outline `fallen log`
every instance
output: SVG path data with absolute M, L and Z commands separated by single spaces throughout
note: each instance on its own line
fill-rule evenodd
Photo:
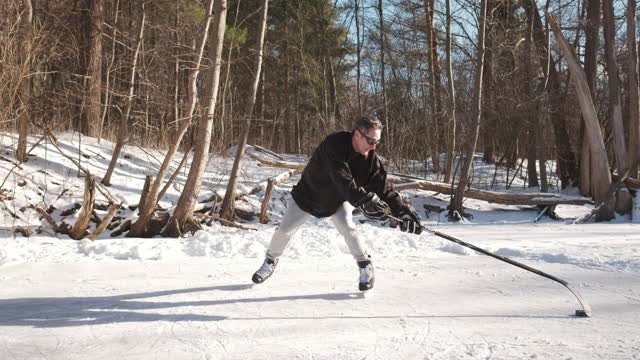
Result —
M 291 177 L 300 174 L 302 170 L 296 169 L 290 170 L 268 179 L 266 182 L 261 182 L 258 186 L 254 187 L 249 193 L 249 195 L 252 195 L 267 189 L 269 185 L 269 181 L 275 181 L 276 185 L 283 182 L 287 180 Z
M 471 198 L 486 201 L 490 203 L 495 203 L 507 205 L 557 205 L 561 204 L 574 205 L 578 205 L 593 204 L 592 199 L 584 197 L 550 193 L 511 193 L 490 191 L 474 189 L 465 189 L 464 198 Z M 450 184 L 437 182 L 425 181 L 414 181 L 398 183 L 399 178 L 391 178 L 389 182 L 397 182 L 392 186 L 398 191 L 413 189 L 418 189 L 432 191 L 447 194 L 452 194 L 453 190 Z
M 293 162 L 284 161 L 270 160 L 262 158 L 252 153 L 247 153 L 250 157 L 259 162 L 258 166 L 276 167 L 281 168 L 297 169 L 301 172 L 303 171 L 306 165 L 304 164 Z
M 270 155 L 284 161 L 284 158 L 280 155 L 272 151 L 260 146 L 256 145 L 249 145 L 249 147 L 251 147 L 257 151 Z

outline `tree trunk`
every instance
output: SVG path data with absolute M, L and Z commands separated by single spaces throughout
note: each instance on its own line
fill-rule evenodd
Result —
M 360 36 L 359 1 L 361 0 L 354 0 L 354 6 L 356 29 L 356 91 L 358 104 L 359 116 L 363 116 L 364 114 L 361 92 L 361 41 Z
M 180 85 L 181 73 L 180 67 L 181 65 L 181 60 L 179 54 L 179 48 L 181 48 L 181 40 L 178 32 L 175 32 L 173 38 L 176 44 L 172 53 L 175 59 L 173 72 L 174 76 L 173 81 L 173 120 L 178 122 L 181 117 Z M 176 1 L 174 23 L 177 29 L 180 24 L 180 12 L 179 3 Z M 164 134 L 165 124 L 163 121 L 161 131 Z
M 194 64 L 194 69 L 191 74 L 189 86 L 189 97 L 188 112 L 186 117 L 183 121 L 178 130 L 174 141 L 170 146 L 153 184 L 147 198 L 144 202 L 144 207 L 140 209 L 140 215 L 137 221 L 132 225 L 127 237 L 137 237 L 146 235 L 148 225 L 152 217 L 157 203 L 159 199 L 158 195 L 164 178 L 186 132 L 190 124 L 196 106 L 197 88 L 197 82 L 205 46 L 208 36 L 212 15 L 214 0 L 209 1 L 207 15 L 204 21 L 202 39 Z
M 526 105 L 528 110 L 526 115 L 528 124 L 528 137 L 527 160 L 527 177 L 529 187 L 539 187 L 536 164 L 537 154 L 537 143 L 543 141 L 537 137 L 539 124 L 539 118 L 536 109 L 536 104 L 534 88 L 532 83 L 533 75 L 533 66 L 531 57 L 533 41 L 533 24 L 530 20 L 527 25 L 527 29 L 525 43 L 525 59 L 523 59 L 525 63 L 525 78 L 524 83 L 526 95 Z
M 465 157 L 458 184 L 455 192 L 451 199 L 449 209 L 449 219 L 457 219 L 456 213 L 464 215 L 462 204 L 465 190 L 469 182 L 469 175 L 479 134 L 481 116 L 482 100 L 482 87 L 485 47 L 485 36 L 487 9 L 487 0 L 481 0 L 478 33 L 478 39 L 475 76 L 474 83 L 474 94 L 471 118 L 473 122 L 472 127 L 471 139 L 465 152 Z
M 493 83 L 494 85 L 493 64 L 494 32 L 492 22 L 488 20 L 486 32 L 485 62 L 483 78 L 484 94 L 485 100 L 482 107 L 484 123 L 482 128 L 483 140 L 483 161 L 488 164 L 492 164 L 496 163 L 495 141 L 497 128 L 497 120 L 495 108 Z M 487 5 L 487 13 L 491 18 L 492 10 L 494 6 L 491 1 Z
M 329 86 L 330 94 L 331 112 L 330 116 L 332 116 L 334 128 L 335 126 L 335 122 L 341 119 L 339 103 L 338 104 L 337 83 L 333 62 L 331 55 L 329 54 L 327 57 L 327 61 L 329 65 Z
M 640 121 L 639 119 L 640 107 L 639 103 L 638 56 L 636 34 L 636 0 L 629 0 L 627 11 L 627 48 L 629 49 L 628 56 L 628 110 L 629 132 L 629 146 L 628 167 L 630 170 L 630 177 L 634 178 L 638 178 L 638 160 L 640 157 Z
M 138 214 L 140 214 L 140 210 L 144 208 L 145 206 L 145 201 L 147 201 L 150 188 L 153 178 L 151 174 L 147 173 L 145 177 L 145 181 L 140 195 L 140 199 L 138 205 Z
M 587 19 L 585 33 L 585 51 L 584 70 L 591 93 L 593 101 L 596 102 L 597 68 L 597 63 L 599 43 L 600 17 L 600 0 L 586 0 L 587 14 Z
M 585 128 L 592 152 L 593 162 L 594 168 L 592 174 L 592 178 L 594 199 L 596 203 L 600 207 L 596 215 L 596 221 L 609 220 L 613 218 L 613 207 L 610 203 L 609 192 L 611 185 L 611 175 L 609 171 L 609 163 L 607 158 L 607 154 L 597 118 L 596 111 L 592 101 L 589 87 L 586 80 L 586 76 L 578 61 L 572 51 L 571 47 L 563 36 L 559 27 L 552 16 L 547 15 L 558 44 L 568 63 L 573 82 L 575 86 L 583 117 L 585 120 Z
M 390 136 L 390 132 L 388 118 L 388 103 L 386 87 L 385 62 L 385 50 L 386 52 L 383 9 L 382 0 L 378 0 L 378 4 L 377 8 L 379 17 L 379 26 L 380 48 L 380 70 L 383 104 L 382 102 L 383 110 L 383 119 L 385 135 L 387 139 L 388 152 L 393 153 L 393 142 Z
M 456 137 L 456 105 L 454 81 L 453 75 L 452 58 L 451 20 L 451 11 L 450 0 L 446 0 L 446 57 L 447 67 L 448 89 L 448 114 L 449 116 L 447 128 L 447 159 L 444 172 L 444 182 L 449 183 L 452 174 L 455 155 Z
M 230 85 L 230 76 L 231 60 L 233 49 L 237 46 L 232 39 L 227 47 L 228 47 L 227 58 L 225 65 L 225 73 L 224 82 L 222 88 L 220 112 L 220 130 L 218 136 L 219 144 L 224 146 L 227 138 L 227 128 L 231 128 L 232 123 L 229 121 L 227 126 L 227 90 Z M 233 25 L 234 30 L 237 26 L 238 18 L 241 0 L 238 0 L 236 6 Z
M 536 129 L 537 133 L 537 137 L 540 141 L 537 142 L 537 154 L 540 173 L 540 188 L 542 192 L 548 192 L 548 184 L 546 162 L 545 142 L 541 140 L 544 139 L 543 132 L 544 127 L 542 121 L 538 114 L 538 121 L 539 125 Z M 539 101 L 536 101 L 536 113 L 539 114 Z
M 530 116 L 528 136 L 527 153 L 527 178 L 529 187 L 537 187 L 539 186 L 537 170 L 536 164 L 537 160 L 536 131 L 537 123 L 535 114 Z
M 95 189 L 96 185 L 94 176 L 87 174 L 85 181 L 85 188 L 83 204 L 77 219 L 74 224 L 68 232 L 68 235 L 75 240 L 80 240 L 84 237 L 89 226 L 93 210 L 95 199 Z
M 284 52 L 285 66 L 284 93 L 285 108 L 284 111 L 284 121 L 282 121 L 288 125 L 288 131 L 285 132 L 283 137 L 289 148 L 292 153 L 296 151 L 295 131 L 293 111 L 294 109 L 294 101 L 292 97 L 294 85 L 294 82 L 292 77 L 293 73 L 292 54 L 294 46 L 291 45 L 291 20 L 287 20 L 284 25 L 284 36 L 286 40 L 284 46 Z M 275 126 L 272 126 L 272 131 L 269 131 L 269 143 L 273 142 L 273 137 Z M 288 6 L 285 11 L 287 18 L 291 15 Z M 275 123 L 275 118 L 273 122 Z
M 597 103 L 597 63 L 599 43 L 600 15 L 600 0 L 586 0 L 587 18 L 585 33 L 585 51 L 584 70 L 591 93 L 592 101 Z M 591 195 L 592 191 L 590 182 L 591 176 L 591 150 L 589 147 L 589 142 L 586 136 L 584 121 L 581 124 L 582 144 L 581 149 L 580 172 L 580 190 L 583 195 Z
M 103 184 L 110 187 L 112 175 L 120 155 L 122 149 L 129 139 L 129 133 L 128 124 L 132 106 L 135 83 L 135 76 L 137 67 L 137 63 L 144 36 L 146 14 L 145 9 L 145 2 L 142 0 L 142 18 L 139 30 L 136 48 L 133 57 L 130 77 L 129 90 L 126 101 L 126 108 L 124 113 L 121 118 L 117 141 L 112 156 L 111 160 L 104 177 L 101 182 Z
M 618 174 L 624 174 L 627 166 L 625 141 L 624 136 L 624 129 L 622 119 L 619 73 L 616 57 L 616 48 L 615 39 L 616 35 L 613 0 L 603 0 L 602 4 L 603 8 L 603 29 L 604 29 L 606 68 L 608 76 L 608 89 L 609 101 L 608 122 L 613 138 L 613 146 Z
M 87 0 L 88 4 L 90 20 L 89 43 L 89 47 L 88 51 L 89 55 L 87 70 L 88 86 L 88 104 L 86 110 L 86 115 L 84 118 L 85 124 L 83 124 L 83 134 L 97 138 L 99 126 L 101 118 L 101 98 L 102 76 L 102 40 L 103 18 L 104 0 Z
M 164 235 L 176 237 L 187 231 L 189 225 L 194 223 L 191 219 L 197 200 L 208 158 L 218 93 L 222 58 L 223 41 L 225 32 L 227 8 L 227 0 L 216 0 L 215 13 L 216 18 L 212 36 L 213 42 L 209 51 L 209 59 L 214 62 L 214 66 L 205 73 L 205 85 L 207 90 L 204 97 L 210 99 L 206 117 L 202 117 L 199 122 L 194 157 L 185 186 L 181 193 L 177 206 L 164 231 Z
M 194 146 L 190 148 L 185 152 L 184 153 L 181 161 L 175 169 L 173 173 L 165 184 L 161 191 L 159 193 L 157 197 L 159 199 L 161 199 L 165 194 L 168 189 L 175 179 L 179 174 L 182 168 L 186 163 L 192 150 L 193 150 Z
M 432 122 L 433 126 L 430 132 L 432 134 L 431 149 L 434 172 L 440 173 L 440 130 L 442 115 L 442 92 L 440 74 L 441 70 L 440 67 L 438 45 L 438 38 L 434 20 L 435 10 L 435 0 L 424 0 L 425 13 L 426 19 L 426 36 L 428 56 L 429 76 L 430 91 L 431 97 Z
M 27 140 L 29 131 L 30 117 L 29 109 L 30 87 L 30 82 L 29 78 L 32 46 L 32 37 L 33 15 L 34 13 L 32 0 L 23 0 L 23 12 L 21 16 L 20 27 L 21 43 L 19 55 L 23 71 L 20 80 L 19 101 L 18 132 L 19 136 L 15 155 L 18 162 L 24 162 L 28 160 L 27 151 Z
M 577 184 L 579 175 L 575 154 L 573 152 L 570 145 L 568 132 L 562 110 L 562 88 L 561 79 L 554 65 L 555 61 L 549 52 L 546 35 L 542 23 L 535 1 L 531 0 L 523 0 L 522 5 L 525 9 L 530 20 L 533 21 L 534 36 L 539 62 L 545 74 L 548 72 L 548 83 L 547 90 L 550 104 L 551 118 L 555 139 L 555 143 L 557 151 L 557 171 L 563 187 L 572 186 Z
M 110 84 L 111 78 L 111 72 L 113 68 L 115 61 L 117 44 L 117 27 L 119 15 L 119 0 L 115 1 L 114 19 L 112 27 L 112 32 L 111 57 L 108 65 L 106 70 L 105 79 L 105 101 L 104 105 L 102 109 L 102 113 L 98 127 L 98 134 L 97 140 L 100 144 L 102 137 L 102 132 L 107 115 L 111 100 L 110 91 L 111 93 L 111 88 Z
M 99 223 L 95 230 L 89 237 L 90 240 L 95 241 L 98 237 L 107 227 L 108 226 L 115 215 L 120 208 L 121 204 L 112 203 L 109 211 L 102 221 Z
M 241 164 L 248 138 L 251 122 L 251 118 L 256 98 L 257 90 L 259 83 L 262 65 L 263 55 L 263 47 L 267 21 L 268 7 L 269 0 L 263 0 L 262 7 L 261 23 L 258 36 L 257 51 L 257 57 L 254 74 L 254 79 L 248 101 L 246 107 L 245 115 L 246 119 L 245 128 L 238 146 L 234 162 L 230 176 L 222 206 L 220 212 L 220 217 L 224 219 L 232 220 L 235 199 L 234 198 L 237 186 Z

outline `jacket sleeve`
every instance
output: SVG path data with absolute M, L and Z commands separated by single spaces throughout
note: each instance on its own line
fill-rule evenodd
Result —
M 388 204 L 394 214 L 396 214 L 402 209 L 403 205 L 398 192 L 396 192 L 391 184 L 387 182 L 387 173 L 379 158 L 376 158 L 373 165 L 372 174 L 370 175 L 370 179 L 365 188 L 368 191 L 376 193 L 380 198 Z
M 323 142 L 318 149 L 318 155 L 336 188 L 339 190 L 347 201 L 356 207 L 360 206 L 366 199 L 367 191 L 361 187 L 358 187 L 349 168 L 348 163 L 347 155 L 340 146 L 336 146 L 327 142 Z

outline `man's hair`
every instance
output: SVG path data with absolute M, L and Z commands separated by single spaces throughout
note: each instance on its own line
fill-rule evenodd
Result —
M 372 129 L 378 129 L 382 130 L 383 126 L 382 122 L 374 115 L 364 115 L 358 119 L 355 125 L 354 129 L 358 129 L 364 132 L 367 132 Z

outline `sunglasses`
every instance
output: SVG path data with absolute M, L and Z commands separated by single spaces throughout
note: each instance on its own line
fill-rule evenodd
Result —
M 359 129 L 356 130 L 366 139 L 367 144 L 372 145 L 376 145 L 380 144 L 381 140 L 381 139 L 376 140 L 368 136 L 362 131 Z

